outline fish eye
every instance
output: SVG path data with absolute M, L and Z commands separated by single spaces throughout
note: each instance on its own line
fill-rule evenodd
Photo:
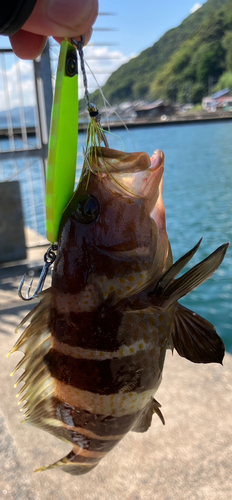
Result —
M 83 224 L 88 224 L 94 222 L 97 218 L 100 212 L 100 208 L 98 200 L 95 197 L 87 195 L 79 199 L 74 213 L 75 217 L 78 221 L 79 222 Z

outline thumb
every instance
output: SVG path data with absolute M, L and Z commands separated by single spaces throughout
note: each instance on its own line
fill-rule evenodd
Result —
M 52 36 L 56 38 L 73 37 L 77 37 L 90 32 L 98 13 L 98 0 L 38 0 L 31 15 L 24 25 L 22 29 L 38 35 L 48 36 Z

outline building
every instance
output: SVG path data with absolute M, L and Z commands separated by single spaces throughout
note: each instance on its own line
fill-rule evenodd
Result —
M 135 111 L 138 119 L 147 119 L 158 118 L 164 115 L 169 116 L 173 114 L 174 112 L 174 108 L 168 103 L 160 99 L 152 103 L 135 106 Z
M 204 110 L 213 112 L 217 110 L 232 111 L 232 98 L 231 89 L 230 91 L 229 87 L 218 92 L 206 97 L 202 99 L 202 107 Z

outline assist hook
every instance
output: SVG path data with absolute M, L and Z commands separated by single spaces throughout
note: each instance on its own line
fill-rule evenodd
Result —
M 54 262 L 56 258 L 56 256 L 55 252 L 57 249 L 57 244 L 52 244 L 54 245 L 50 246 L 44 256 L 44 265 L 42 271 L 40 275 L 39 282 L 34 293 L 30 297 L 30 291 L 32 286 L 33 280 L 34 279 L 31 280 L 25 298 L 22 294 L 22 289 L 25 279 L 26 275 L 25 273 L 21 281 L 18 289 L 18 293 L 19 297 L 25 301 L 29 301 L 35 298 L 41 292 L 42 292 L 45 281 L 50 267 Z

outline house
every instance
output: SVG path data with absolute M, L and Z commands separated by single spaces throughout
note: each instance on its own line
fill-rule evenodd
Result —
M 163 115 L 171 115 L 174 113 L 174 109 L 171 105 L 160 99 L 152 103 L 135 106 L 135 110 L 137 117 L 137 118 L 144 119 L 158 118 L 162 116 Z
M 229 87 L 218 92 L 206 97 L 202 99 L 202 108 L 207 111 L 215 111 L 217 110 L 232 111 L 232 96 Z

